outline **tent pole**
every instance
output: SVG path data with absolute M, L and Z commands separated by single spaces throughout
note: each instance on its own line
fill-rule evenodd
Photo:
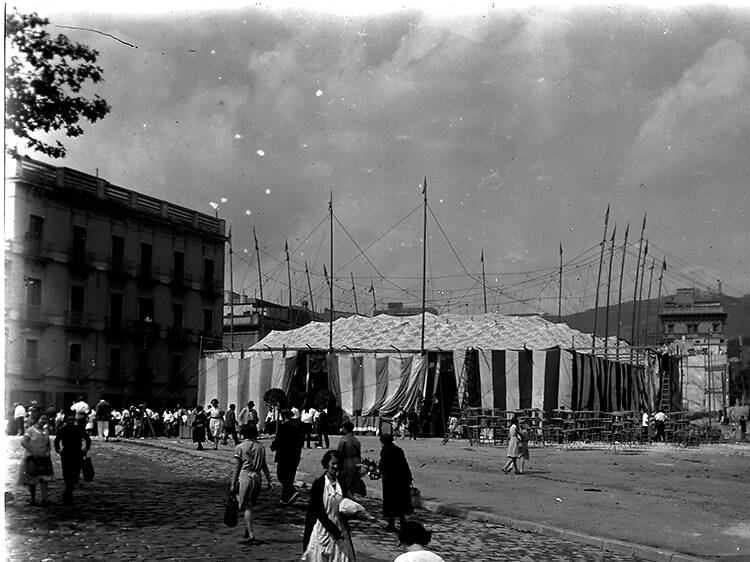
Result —
M 657 337 L 657 344 L 658 342 L 658 337 L 660 333 L 659 323 L 660 319 L 661 307 L 661 295 L 663 276 L 665 270 L 666 272 L 666 261 L 664 257 L 659 279 L 658 293 L 657 300 L 657 327 L 656 331 Z
M 253 233 L 255 245 L 256 258 L 258 262 L 259 289 L 260 295 L 260 325 L 257 342 L 261 340 L 265 337 L 264 330 L 264 310 L 265 306 L 264 303 L 263 290 L 262 273 L 258 242 L 255 227 L 253 227 Z
M 421 351 L 424 355 L 425 327 L 425 316 L 426 294 L 426 254 L 427 218 L 427 181 L 425 175 L 423 186 L 423 199 L 424 203 L 423 208 L 423 251 L 422 284 L 422 304 L 421 337 Z
M 650 272 L 649 287 L 647 296 L 646 317 L 646 328 L 645 341 L 644 343 L 647 347 L 649 343 L 649 336 L 650 314 L 650 306 L 651 294 L 653 278 L 653 273 L 655 262 L 655 258 L 652 258 L 652 264 L 650 268 Z
M 647 238 L 643 255 L 643 259 L 641 265 L 640 279 L 638 296 L 637 307 L 637 317 L 636 324 L 637 328 L 636 335 L 636 344 L 640 346 L 641 324 L 642 297 L 644 282 L 645 268 L 646 258 L 647 258 L 649 242 Z M 636 273 L 638 275 L 637 270 Z
M 353 272 L 350 271 L 350 273 L 352 284 L 352 288 L 354 300 L 355 310 L 355 314 L 359 315 L 358 308 L 357 298 L 356 293 L 356 288 L 354 283 Z
M 631 330 L 631 344 L 635 344 L 636 314 L 636 310 L 638 287 L 638 283 L 641 253 L 643 248 L 643 239 L 646 222 L 646 213 L 644 213 L 641 234 L 639 242 L 638 257 L 635 272 L 636 272 L 634 292 L 633 295 L 633 308 Z
M 285 249 L 287 269 L 288 283 L 288 301 L 289 305 L 288 310 L 288 319 L 290 330 L 292 327 L 292 286 L 291 281 L 290 260 L 288 246 L 288 242 L 289 241 L 285 240 Z
M 622 252 L 621 268 L 620 275 L 618 297 L 617 331 L 616 332 L 617 345 L 616 354 L 616 360 L 619 360 L 621 325 L 622 292 L 622 288 L 624 272 L 624 266 L 629 230 L 629 222 L 626 227 Z
M 329 207 L 330 223 L 330 259 L 331 275 L 329 287 L 330 306 L 329 329 L 329 353 L 333 355 L 333 328 L 334 310 L 333 291 L 334 269 L 334 241 L 333 237 L 334 233 L 334 225 L 332 191 L 330 193 Z
M 558 304 L 558 323 L 562 322 L 561 321 L 561 309 L 562 293 L 563 271 L 563 250 L 562 245 L 560 240 L 559 249 L 559 255 L 560 259 L 559 270 L 559 281 Z
M 229 250 L 230 288 L 230 299 L 229 303 L 230 307 L 230 346 L 233 352 L 234 348 L 234 315 L 233 311 L 234 307 L 233 273 L 233 257 L 232 234 L 231 221 L 230 223 L 228 239 Z
M 601 279 L 601 275 L 607 232 L 610 208 L 609 204 L 605 216 L 605 220 L 603 238 L 601 243 L 601 247 L 599 264 L 595 299 L 594 322 L 592 333 L 592 355 L 594 352 L 595 343 L 597 328 L 597 321 L 599 298 Z
M 607 360 L 608 346 L 608 342 L 609 330 L 608 332 L 609 322 L 610 296 L 611 292 L 611 278 L 614 249 L 614 245 L 616 233 L 616 224 L 615 222 L 611 239 L 611 243 L 609 261 L 606 304 L 605 315 L 604 349 L 604 356 Z
M 482 248 L 481 253 L 480 260 L 482 268 L 482 281 L 483 289 L 484 311 L 485 315 L 488 312 L 487 307 L 486 278 L 485 277 L 485 268 L 483 250 Z
M 307 280 L 311 311 L 314 313 L 315 311 L 314 303 L 313 299 L 313 295 L 311 287 L 309 271 L 307 262 L 305 262 L 305 272 Z

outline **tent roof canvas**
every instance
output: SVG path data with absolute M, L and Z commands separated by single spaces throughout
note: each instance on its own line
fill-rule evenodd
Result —
M 506 316 L 492 313 L 472 315 L 445 314 L 437 315 L 425 313 L 425 349 L 429 351 L 448 351 L 471 348 L 484 349 L 546 349 L 557 347 L 590 353 L 592 345 L 591 335 L 570 328 L 567 324 L 550 322 L 539 316 Z M 354 316 L 339 319 L 333 322 L 333 349 L 340 351 L 418 351 L 421 347 L 421 315 L 405 316 L 378 315 L 374 317 Z M 287 331 L 274 331 L 249 349 L 256 351 L 267 349 L 302 349 L 329 350 L 329 322 L 313 322 L 300 328 Z M 599 355 L 604 349 L 604 338 L 596 338 L 595 347 Z M 606 346 L 613 351 L 617 346 L 616 337 L 609 337 Z M 621 352 L 628 349 L 626 342 L 620 341 Z

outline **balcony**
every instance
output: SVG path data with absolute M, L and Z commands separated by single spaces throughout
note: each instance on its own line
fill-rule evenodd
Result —
M 172 275 L 171 285 L 173 290 L 192 290 L 194 281 L 194 277 L 192 275 L 181 272 L 173 272 Z
M 202 285 L 201 291 L 205 296 L 212 297 L 224 294 L 223 293 L 223 281 L 210 280 L 204 279 Z
M 86 273 L 94 267 L 94 262 L 96 258 L 95 254 L 92 252 L 87 252 L 79 249 L 73 248 L 70 254 L 69 263 L 70 268 L 72 272 Z
M 136 275 L 138 280 L 142 282 L 155 283 L 160 282 L 158 278 L 161 272 L 160 268 L 158 266 L 151 264 L 146 264 L 142 263 L 138 265 Z
M 144 348 L 149 347 L 159 339 L 160 335 L 160 328 L 159 324 L 149 321 L 142 320 L 134 322 L 134 329 L 136 345 L 143 346 Z
M 187 345 L 194 342 L 196 338 L 193 330 L 189 328 L 179 327 L 173 327 L 168 330 L 167 335 L 167 339 L 172 345 L 179 346 Z
M 109 271 L 111 276 L 117 278 L 126 278 L 131 276 L 134 265 L 131 261 L 123 259 L 114 259 L 110 261 L 109 267 Z
M 134 331 L 134 325 L 132 321 L 123 320 L 122 317 L 106 317 L 105 320 L 106 325 L 105 330 L 107 337 L 114 340 L 123 339 L 132 335 Z

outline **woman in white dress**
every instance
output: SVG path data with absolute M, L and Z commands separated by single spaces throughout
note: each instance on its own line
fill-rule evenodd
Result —
M 341 459 L 339 454 L 335 451 L 326 451 L 321 462 L 326 472 L 312 483 L 307 513 L 303 541 L 304 552 L 302 558 L 303 562 L 355 562 L 355 556 L 348 523 L 339 512 L 339 505 L 344 497 L 342 489 L 337 479 Z
M 517 465 L 517 460 L 520 454 L 519 447 L 519 419 L 515 415 L 511 420 L 511 425 L 509 431 L 509 439 L 507 453 L 508 460 L 502 471 L 507 474 L 513 469 L 517 475 L 520 473 Z

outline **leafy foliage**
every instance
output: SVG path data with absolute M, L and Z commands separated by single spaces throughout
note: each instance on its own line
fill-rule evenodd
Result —
M 111 107 L 98 94 L 89 99 L 80 94 L 88 80 L 96 84 L 103 80 L 102 69 L 95 64 L 99 53 L 60 34 L 53 36 L 43 29 L 50 21 L 35 14 L 8 13 L 6 15 L 5 30 L 6 46 L 12 54 L 6 69 L 6 97 L 5 126 L 18 138 L 26 141 L 26 146 L 54 158 L 64 157 L 67 151 L 60 141 L 49 144 L 35 137 L 33 133 L 63 130 L 68 137 L 76 137 L 84 133 L 78 121 L 85 119 L 93 123 L 107 115 Z M 18 156 L 16 148 L 7 147 L 6 151 L 12 156 Z
M 272 407 L 278 406 L 282 410 L 286 405 L 287 401 L 287 397 L 283 390 L 279 388 L 271 388 L 265 392 L 263 399 L 265 403 Z

